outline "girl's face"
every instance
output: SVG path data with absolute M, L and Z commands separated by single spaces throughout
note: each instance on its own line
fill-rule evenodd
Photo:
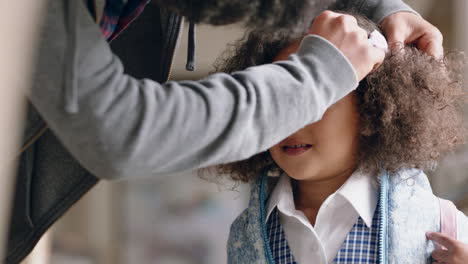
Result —
M 278 166 L 282 169 L 291 177 L 297 180 L 311 180 L 316 181 L 327 180 L 344 173 L 355 169 L 357 161 L 359 121 L 359 115 L 357 107 L 357 95 L 353 92 L 348 95 L 330 107 L 325 113 L 321 120 L 305 127 L 273 147 L 269 150 L 272 157 Z

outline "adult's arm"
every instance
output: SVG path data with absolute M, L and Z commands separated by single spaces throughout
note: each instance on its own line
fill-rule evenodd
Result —
M 41 42 L 34 86 L 29 96 L 30 100 L 71 154 L 86 168 L 100 178 L 130 178 L 140 176 L 148 176 L 201 167 L 243 159 L 265 150 L 304 126 L 320 119 L 329 106 L 357 87 L 357 79 L 353 67 L 340 51 L 325 39 L 315 36 L 306 37 L 297 55 L 292 55 L 289 60 L 267 65 L 254 67 L 231 74 L 218 73 L 198 81 L 169 82 L 162 84 L 147 79 L 139 80 L 124 74 L 121 62 L 112 52 L 81 1 L 73 0 L 50 1 Z

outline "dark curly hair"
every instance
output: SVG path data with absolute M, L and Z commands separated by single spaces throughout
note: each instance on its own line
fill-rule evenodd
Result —
M 436 59 L 427 55 L 414 47 L 407 46 L 388 53 L 382 65 L 360 82 L 356 92 L 358 96 L 358 106 L 361 123 L 359 134 L 360 144 L 358 163 L 361 170 L 375 175 L 382 170 L 393 172 L 403 168 L 433 169 L 442 154 L 452 151 L 457 146 L 464 143 L 466 134 L 460 110 L 461 104 L 466 95 L 461 86 L 461 70 L 464 59 L 463 54 L 455 52 L 449 53 L 442 59 Z M 232 72 L 256 65 L 271 63 L 279 50 L 296 40 L 286 36 L 282 39 L 270 39 L 268 35 L 251 32 L 242 40 L 233 45 L 217 63 L 216 71 Z M 233 180 L 247 182 L 258 176 L 261 171 L 268 166 L 276 166 L 267 150 L 243 161 L 217 166 L 216 171 L 221 174 L 228 174 Z M 379 30 L 374 23 L 363 17 L 354 14 L 358 20 L 359 25 L 368 31 Z

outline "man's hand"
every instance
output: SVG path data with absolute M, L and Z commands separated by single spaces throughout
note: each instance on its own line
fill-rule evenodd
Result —
M 381 25 L 383 30 L 383 32 L 391 46 L 399 46 L 397 45 L 391 45 L 396 43 L 407 44 L 414 44 L 421 50 L 436 58 L 442 57 L 443 53 L 443 49 L 442 45 L 443 41 L 443 37 L 440 31 L 436 27 L 417 15 L 410 12 L 398 12 L 388 16 L 383 20 Z
M 428 239 L 434 241 L 439 245 L 445 247 L 443 248 L 435 249 L 432 254 L 433 259 L 437 262 L 434 263 L 459 264 L 464 264 L 468 263 L 468 245 L 458 241 L 452 238 L 437 232 L 427 232 L 426 235 Z
M 360 81 L 382 62 L 385 56 L 384 51 L 369 44 L 368 39 L 368 35 L 366 31 L 358 26 L 356 18 L 350 15 L 342 14 L 329 11 L 325 11 L 316 17 L 309 31 L 309 34 L 314 34 L 322 37 L 328 40 L 344 54 L 354 67 L 357 75 L 358 81 Z M 276 56 L 275 60 L 279 60 L 286 59 L 290 54 L 295 52 L 299 48 L 300 41 L 298 41 L 283 50 Z

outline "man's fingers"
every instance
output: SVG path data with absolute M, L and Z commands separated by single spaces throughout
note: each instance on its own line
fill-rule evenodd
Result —
M 393 43 L 402 43 L 406 45 L 410 44 L 414 44 L 421 50 L 436 58 L 441 58 L 443 55 L 443 49 L 442 44 L 443 40 L 443 36 L 437 28 L 422 18 L 410 12 L 397 12 L 384 19 L 382 23 L 382 27 L 387 39 L 393 50 L 397 48 Z
M 383 62 L 385 58 L 385 51 L 379 48 L 373 47 L 372 46 L 369 50 L 369 55 L 372 61 L 375 61 L 374 66 L 371 72 L 375 71 L 376 69 L 380 67 L 380 66 Z
M 407 33 L 406 35 L 403 30 L 388 30 L 390 31 L 386 33 L 387 42 L 388 42 L 389 49 L 395 52 L 404 52 L 405 42 L 409 40 L 408 39 Z
M 353 28 L 351 27 L 357 26 L 357 19 L 353 16 L 345 14 L 341 14 L 341 15 L 337 17 L 338 18 L 334 20 L 333 23 L 335 23 L 337 27 L 342 27 L 346 29 Z
M 450 255 L 449 254 L 448 250 L 436 249 L 438 250 L 434 250 L 431 255 L 433 259 L 439 262 L 447 262 Z
M 452 238 L 440 233 L 436 232 L 427 232 L 426 235 L 428 239 L 433 241 L 439 244 L 450 250 L 451 249 L 454 247 L 457 242 L 457 241 Z
M 443 41 L 442 36 L 438 37 L 432 34 L 426 34 L 417 40 L 416 39 L 416 44 L 419 49 L 423 51 L 436 58 L 441 58 L 443 55 L 443 47 L 442 45 Z
M 385 56 L 384 51 L 376 48 L 369 44 L 367 31 L 360 27 L 359 26 L 355 17 L 348 15 L 325 11 L 316 18 L 310 28 L 309 33 L 323 37 L 341 51 L 343 55 L 347 58 L 355 70 L 357 79 L 359 81 L 363 79 L 374 68 L 378 67 L 382 62 Z
M 320 13 L 315 19 L 314 17 L 314 22 L 316 21 L 320 22 L 326 20 L 324 21 L 331 19 L 331 18 L 335 18 L 341 16 L 342 14 L 327 10 Z
M 391 29 L 384 33 L 386 33 L 387 42 L 391 45 L 393 46 L 394 43 L 400 43 L 404 44 L 406 40 L 407 36 L 407 34 L 405 34 L 403 30 L 397 30 L 394 28 Z
M 437 44 L 433 42 L 431 42 L 423 49 L 424 48 L 420 49 L 424 51 L 427 53 L 431 56 L 435 58 L 441 58 L 443 55 L 443 48 Z

